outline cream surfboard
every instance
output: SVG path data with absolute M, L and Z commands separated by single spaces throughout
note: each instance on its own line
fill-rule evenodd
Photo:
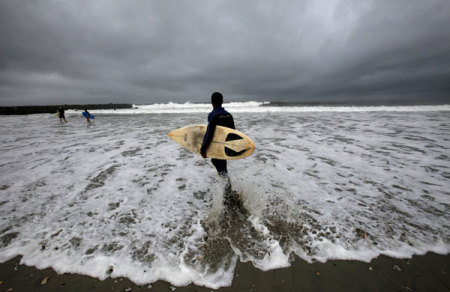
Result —
M 207 157 L 212 158 L 227 160 L 242 159 L 252 154 L 255 148 L 253 141 L 247 136 L 241 132 L 226 127 L 216 126 L 213 138 L 211 143 L 207 150 Z M 191 125 L 171 131 L 168 136 L 185 148 L 190 151 L 200 154 L 200 150 L 207 127 L 207 125 Z

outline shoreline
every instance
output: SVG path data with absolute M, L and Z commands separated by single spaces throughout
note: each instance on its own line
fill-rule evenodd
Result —
M 430 252 L 424 255 L 416 255 L 409 259 L 397 259 L 385 256 L 380 256 L 374 259 L 369 263 L 352 260 L 330 260 L 325 263 L 309 263 L 297 257 L 290 267 L 272 270 L 264 272 L 256 268 L 250 263 L 238 262 L 234 274 L 232 286 L 220 288 L 214 291 L 361 291 L 365 290 L 372 291 L 450 291 L 450 254 L 441 255 Z M 181 287 L 176 287 L 167 282 L 160 280 L 152 284 L 138 285 L 123 277 L 102 280 L 79 274 L 57 274 L 53 269 L 49 268 L 42 270 L 19 264 L 22 257 L 18 256 L 0 264 L 0 291 L 175 291 L 213 291 L 213 289 L 192 284 Z

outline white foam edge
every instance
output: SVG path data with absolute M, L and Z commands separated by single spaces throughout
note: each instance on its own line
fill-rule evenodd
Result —
M 283 251 L 277 240 L 271 239 L 267 241 L 269 248 L 269 252 L 265 255 L 263 259 L 260 260 L 249 257 L 246 260 L 240 250 L 232 244 L 231 245 L 231 240 L 228 239 L 231 247 L 234 252 L 239 258 L 240 262 L 247 262 L 252 261 L 253 266 L 263 271 L 266 271 L 275 269 L 288 267 L 290 266 L 289 257 L 290 252 L 286 255 Z
M 18 247 L 17 246 L 3 250 L 0 256 L 0 262 L 4 262 L 18 256 L 22 256 L 20 263 L 28 266 L 32 266 L 41 269 L 51 268 L 59 274 L 67 273 L 84 275 L 104 280 L 109 277 L 114 278 L 124 277 L 139 285 L 147 284 L 162 280 L 176 286 L 186 286 L 192 283 L 198 286 L 203 286 L 214 289 L 231 285 L 238 256 L 233 257 L 230 264 L 227 269 L 220 268 L 213 273 L 206 272 L 202 273 L 187 265 L 181 259 L 178 265 L 174 267 L 170 264 L 161 263 L 158 267 L 146 272 L 149 268 L 123 258 L 117 258 L 100 255 L 95 256 L 90 260 L 83 262 L 74 262 L 73 257 L 60 254 L 57 255 L 57 260 L 52 256 L 46 256 L 38 251 L 38 247 L 33 248 L 24 246 Z M 111 266 L 113 269 L 112 273 L 107 273 Z
M 429 244 L 425 244 L 414 247 L 402 242 L 398 247 L 391 249 L 379 249 L 375 246 L 363 243 L 356 248 L 351 250 L 347 249 L 339 242 L 334 243 L 324 237 L 321 241 L 315 244 L 319 246 L 320 254 L 311 257 L 307 255 L 299 245 L 293 245 L 292 250 L 298 257 L 310 263 L 316 261 L 324 263 L 330 260 L 355 260 L 369 263 L 370 262 L 381 255 L 384 255 L 393 258 L 404 259 L 408 259 L 415 255 L 423 255 L 429 252 L 444 255 L 450 253 L 450 246 L 445 244 L 441 239 L 433 245 Z

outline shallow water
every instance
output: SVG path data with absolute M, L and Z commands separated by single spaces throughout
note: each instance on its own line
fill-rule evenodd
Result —
M 250 261 L 258 268 L 264 270 L 288 266 L 294 253 L 307 261 L 335 259 L 355 259 L 367 261 L 381 254 L 397 257 L 406 257 L 431 251 L 442 253 L 450 253 L 450 111 L 351 111 L 285 112 L 267 110 L 263 112 L 232 111 L 237 128 L 254 139 L 256 150 L 249 158 L 229 162 L 228 166 L 233 188 L 242 195 L 243 209 L 226 208 L 222 203 L 224 182 L 220 181 L 209 161 L 185 150 L 166 136 L 169 131 L 190 124 L 205 123 L 205 113 L 176 113 L 129 115 L 117 115 L 95 112 L 96 120 L 90 125 L 76 113 L 68 113 L 68 124 L 62 124 L 52 115 L 1 116 L 0 175 L 0 262 L 18 255 L 23 255 L 22 262 L 42 268 L 52 267 L 59 272 L 83 273 L 103 279 L 109 276 L 125 276 L 138 283 L 150 283 L 162 278 L 177 286 L 193 283 L 214 288 L 231 284 L 236 260 Z

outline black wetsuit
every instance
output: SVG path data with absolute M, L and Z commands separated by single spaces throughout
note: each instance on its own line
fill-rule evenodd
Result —
M 234 121 L 232 115 L 226 111 L 222 106 L 213 110 L 208 116 L 208 125 L 207 129 L 201 148 L 201 153 L 205 155 L 207 150 L 212 140 L 216 126 L 222 126 L 230 128 L 235 129 Z M 218 171 L 219 175 L 227 175 L 227 161 L 218 159 L 211 159 L 211 161 Z
M 59 118 L 61 119 L 65 119 L 65 110 L 63 108 L 59 108 L 61 109 L 58 109 L 59 114 Z

